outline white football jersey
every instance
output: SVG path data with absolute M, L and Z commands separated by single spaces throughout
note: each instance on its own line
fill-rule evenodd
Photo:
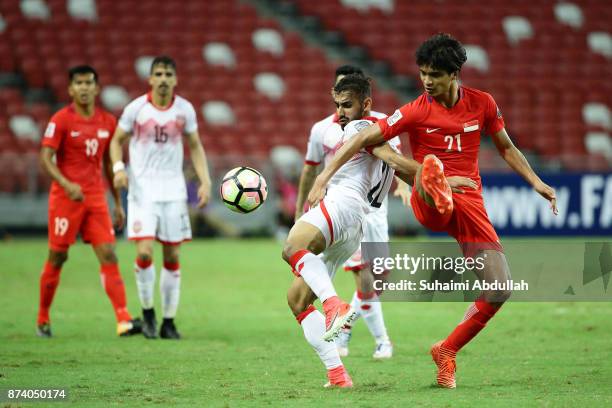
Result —
M 365 212 L 370 212 L 381 207 L 387 196 L 393 180 L 394 170 L 381 160 L 372 154 L 363 149 L 340 168 L 330 181 L 327 194 L 339 194 L 345 196 L 349 199 L 353 198 L 363 201 Z M 339 145 L 341 145 L 355 135 L 361 130 L 371 125 L 373 121 L 362 119 L 350 122 L 345 126 L 342 138 Z M 391 146 L 399 152 L 396 146 Z
M 341 147 L 344 133 L 349 126 L 347 125 L 344 132 L 337 120 L 336 114 L 333 114 L 314 124 L 309 137 L 305 163 L 311 165 L 316 165 L 323 163 L 325 167 L 332 159 L 336 151 Z M 388 203 L 387 195 L 388 189 L 386 194 L 380 196 L 378 200 L 374 202 L 374 208 L 379 208 L 386 214 Z M 388 143 L 397 150 L 400 150 L 400 141 L 399 137 L 393 137 Z M 380 119 L 388 117 L 387 115 L 375 111 L 371 111 L 370 116 Z
M 183 173 L 183 135 L 197 131 L 197 120 L 195 110 L 190 102 L 179 96 L 175 96 L 170 106 L 164 109 L 160 109 L 153 104 L 150 93 L 139 97 L 126 106 L 118 123 L 119 127 L 124 131 L 132 134 L 129 147 L 129 199 L 159 202 L 166 201 L 187 200 L 187 195 L 185 181 Z

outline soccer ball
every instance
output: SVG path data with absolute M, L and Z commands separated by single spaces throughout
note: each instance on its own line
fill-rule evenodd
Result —
M 231 211 L 242 213 L 248 213 L 253 211 L 260 207 L 267 198 L 267 185 L 263 176 L 256 170 L 252 168 L 243 166 L 235 168 L 226 173 L 222 181 L 220 191 L 223 202 Z

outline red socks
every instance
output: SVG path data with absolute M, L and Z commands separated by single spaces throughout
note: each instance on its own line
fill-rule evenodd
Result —
M 494 304 L 486 302 L 483 298 L 478 298 L 467 310 L 463 320 L 444 341 L 443 347 L 452 351 L 457 352 L 478 334 L 485 326 L 488 321 L 494 316 L 501 306 L 501 304 Z
M 127 310 L 126 305 L 126 297 L 124 283 L 120 274 L 117 264 L 106 264 L 101 266 L 100 270 L 103 286 L 114 308 L 116 316 L 118 322 L 131 320 L 131 316 Z
M 56 268 L 48 262 L 45 262 L 43 270 L 40 277 L 40 284 L 39 307 L 37 323 L 39 325 L 49 322 L 49 309 L 52 303 L 56 289 L 59 283 L 61 268 Z

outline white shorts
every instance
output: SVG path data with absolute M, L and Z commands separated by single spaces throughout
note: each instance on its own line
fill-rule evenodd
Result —
M 385 243 L 389 241 L 388 227 L 387 206 L 380 207 L 381 208 L 366 215 L 364 223 L 364 234 L 362 242 L 370 242 Z M 343 265 L 343 269 L 346 271 L 352 271 L 356 272 L 360 270 L 365 266 L 362 259 L 361 248 L 358 248 Z
M 128 225 L 128 239 L 132 240 L 155 239 L 165 244 L 179 244 L 185 241 L 191 240 L 192 235 L 187 205 L 186 200 L 161 202 L 150 202 L 144 203 L 129 199 L 128 204 L 127 227 Z
M 361 205 L 353 200 L 349 200 L 343 199 L 337 200 L 332 197 L 326 196 L 324 200 L 316 207 L 305 213 L 299 220 L 313 225 L 319 229 L 325 237 L 327 246 L 320 256 L 327 267 L 329 274 L 333 278 L 337 269 L 358 249 L 363 235 L 363 230 L 362 225 L 365 217 L 365 213 Z

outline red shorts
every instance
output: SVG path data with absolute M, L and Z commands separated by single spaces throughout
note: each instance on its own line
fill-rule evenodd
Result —
M 73 201 L 64 196 L 58 196 L 50 195 L 48 218 L 48 234 L 49 248 L 56 251 L 64 251 L 76 241 L 77 234 L 80 233 L 83 241 L 95 245 L 115 242 L 115 235 L 107 204 L 104 197 L 97 197 L 87 196 L 83 202 Z
M 491 249 L 503 252 L 503 248 L 487 214 L 482 196 L 479 191 L 467 191 L 463 194 L 453 194 L 454 211 L 449 214 L 440 214 L 435 208 L 428 205 L 414 187 L 411 196 L 411 205 L 416 218 L 424 226 L 433 231 L 444 231 L 457 240 L 460 245 L 465 256 L 474 257 L 480 250 Z

